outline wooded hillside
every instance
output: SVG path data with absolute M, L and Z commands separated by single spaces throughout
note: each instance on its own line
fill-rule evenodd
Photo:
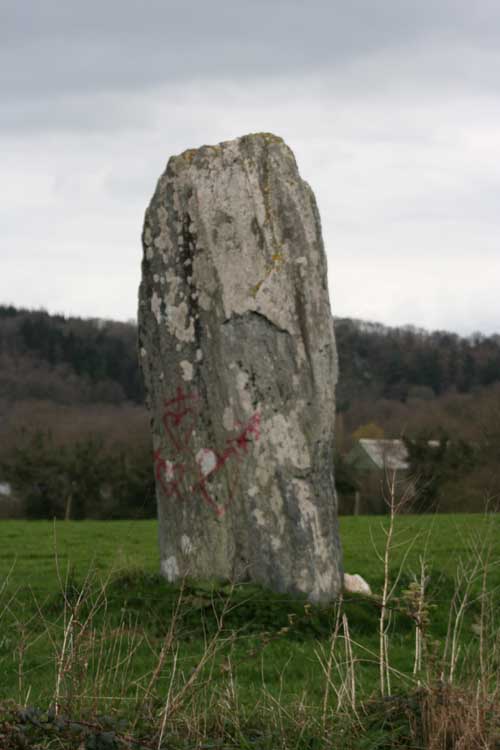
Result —
M 104 517 L 155 513 L 150 466 L 150 444 L 147 413 L 143 405 L 144 394 L 137 363 L 135 324 L 105 320 L 72 318 L 0 305 L 0 478 L 12 481 L 34 514 Z M 448 502 L 441 501 L 442 509 L 478 509 L 486 493 L 495 496 L 500 452 L 500 335 L 464 337 L 444 331 L 429 332 L 412 327 L 396 328 L 344 318 L 335 321 L 340 367 L 340 379 L 337 392 L 337 477 L 344 490 L 355 485 L 342 458 L 358 437 L 409 438 L 415 440 L 435 439 L 474 446 L 474 460 L 464 473 L 461 467 L 440 467 L 443 488 L 448 490 Z M 40 465 L 45 465 L 44 480 L 40 483 Z
M 59 403 L 122 402 L 127 400 L 142 404 L 143 390 L 137 364 L 135 324 L 95 319 L 67 318 L 42 311 L 30 311 L 0 305 L 1 397 L 12 401 L 27 398 L 46 398 Z M 500 381 L 500 334 L 488 337 L 477 334 L 467 339 L 445 331 L 430 332 L 412 327 L 396 328 L 345 318 L 335 320 L 337 344 L 340 363 L 340 379 L 337 396 L 339 412 L 347 411 L 358 398 L 386 399 L 404 402 L 411 398 L 429 399 L 452 391 L 467 393 Z

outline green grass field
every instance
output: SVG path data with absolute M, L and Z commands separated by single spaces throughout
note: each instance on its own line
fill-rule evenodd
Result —
M 76 575 L 83 578 L 92 567 L 105 576 L 110 570 L 121 571 L 139 570 L 147 574 L 156 574 L 159 568 L 159 558 L 156 521 L 93 521 L 71 522 L 1 521 L 0 526 L 0 575 L 3 580 L 11 572 L 9 588 L 30 586 L 37 594 L 53 593 L 58 587 L 56 555 L 62 572 L 70 565 Z M 458 564 L 470 551 L 470 545 L 483 538 L 487 528 L 492 537 L 494 557 L 500 561 L 500 514 L 486 517 L 476 514 L 471 515 L 403 516 L 397 519 L 398 541 L 403 544 L 393 552 L 392 569 L 398 568 L 413 541 L 414 543 L 405 564 L 407 571 L 417 571 L 420 557 L 426 546 L 429 566 L 449 577 L 454 577 Z M 375 549 L 382 550 L 384 545 L 383 528 L 387 526 L 387 518 L 382 516 L 358 517 L 348 516 L 340 519 L 345 571 L 361 573 L 374 587 L 382 584 L 383 568 L 376 558 Z
M 150 521 L 82 522 L 1 522 L 0 532 L 0 700 L 46 708 L 56 702 L 70 714 L 110 713 L 128 720 L 139 705 L 159 718 L 167 696 L 173 707 L 167 724 L 171 744 L 190 732 L 201 714 L 212 735 L 237 719 L 245 724 L 245 737 L 272 722 L 304 727 L 304 737 L 333 711 L 338 715 L 380 693 L 380 597 L 384 581 L 383 555 L 387 517 L 343 517 L 340 523 L 346 573 L 360 573 L 371 585 L 374 597 L 345 596 L 342 606 L 312 607 L 304 600 L 272 594 L 256 586 L 186 582 L 183 589 L 166 584 L 158 575 L 157 523 Z M 487 626 L 498 607 L 500 584 L 500 516 L 465 515 L 461 516 L 402 516 L 396 519 L 396 537 L 390 560 L 390 583 L 398 582 L 388 607 L 387 635 L 391 694 L 402 695 L 447 670 L 455 657 L 453 679 L 470 679 L 479 664 Z M 413 674 L 418 600 L 422 605 L 421 616 L 424 657 L 419 674 Z M 425 560 L 425 596 L 419 600 L 421 562 Z M 298 720 L 301 711 L 307 711 L 307 723 Z M 452 640 L 454 623 L 459 622 L 454 644 Z M 263 741 L 249 746 L 269 747 Z

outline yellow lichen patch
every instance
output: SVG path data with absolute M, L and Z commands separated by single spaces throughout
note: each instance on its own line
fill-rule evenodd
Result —
M 257 133 L 250 134 L 244 137 L 259 137 L 264 138 L 267 142 L 276 143 L 284 143 L 282 138 L 272 133 L 268 132 L 261 132 Z
M 216 153 L 220 151 L 223 145 L 224 144 L 218 144 L 216 145 L 205 145 L 199 148 L 188 149 L 181 153 L 179 157 L 190 164 L 191 164 L 194 159 L 196 155 L 200 154 L 202 151 L 207 150 Z
M 198 152 L 198 149 L 189 149 L 185 151 L 179 156 L 189 163 L 191 163 L 193 159 Z
M 251 296 L 255 298 L 259 290 L 272 273 L 273 271 L 278 269 L 284 261 L 284 256 L 282 252 L 275 252 L 271 257 L 271 264 L 266 267 L 266 272 L 264 278 L 262 279 L 250 289 Z
M 250 295 L 254 298 L 255 298 L 259 290 L 263 283 L 264 283 L 265 279 L 258 281 L 250 290 Z

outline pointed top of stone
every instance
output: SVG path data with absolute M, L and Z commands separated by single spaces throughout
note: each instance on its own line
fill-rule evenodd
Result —
M 247 134 L 234 139 L 220 142 L 214 145 L 204 145 L 200 147 L 185 150 L 180 155 L 171 157 L 172 159 L 181 158 L 190 164 L 197 155 L 204 155 L 208 150 L 214 153 L 218 151 L 233 147 L 237 144 L 245 145 L 249 145 L 253 143 L 265 145 L 278 144 L 285 146 L 290 153 L 292 152 L 281 137 L 268 132 L 260 132 Z
M 221 159 L 226 164 L 230 164 L 231 159 L 245 158 L 249 160 L 261 159 L 264 154 L 274 149 L 278 149 L 285 158 L 289 159 L 297 170 L 294 154 L 281 137 L 267 132 L 247 134 L 232 140 L 224 141 L 214 145 L 204 145 L 200 147 L 188 149 L 169 159 L 168 168 L 179 171 L 189 166 L 197 168 L 204 168 L 214 160 Z

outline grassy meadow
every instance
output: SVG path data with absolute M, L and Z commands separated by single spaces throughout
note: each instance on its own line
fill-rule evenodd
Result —
M 350 748 L 495 748 L 500 741 L 499 688 L 500 516 L 462 515 L 422 516 L 395 516 L 391 533 L 391 517 L 344 517 L 340 519 L 345 571 L 360 574 L 371 584 L 373 596 L 345 594 L 341 602 L 327 607 L 311 606 L 305 599 L 273 594 L 256 586 L 186 581 L 180 586 L 168 585 L 158 574 L 157 523 L 152 521 L 63 522 L 3 521 L 0 530 L 0 747 L 70 747 L 92 749 L 121 747 Z

